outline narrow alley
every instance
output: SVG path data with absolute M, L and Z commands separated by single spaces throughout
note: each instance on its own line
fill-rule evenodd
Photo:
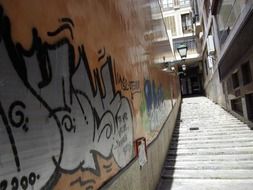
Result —
M 193 98 L 186 98 L 182 99 L 181 112 L 179 115 L 168 153 L 161 176 L 160 182 L 157 189 L 160 190 L 205 190 L 209 189 L 222 190 L 251 190 L 253 185 L 253 133 L 248 126 L 217 105 L 205 97 L 195 97 Z
M 72 0 L 24 0 L 20 1 L 0 0 L 0 190 L 253 190 L 253 4 L 253 0 Z

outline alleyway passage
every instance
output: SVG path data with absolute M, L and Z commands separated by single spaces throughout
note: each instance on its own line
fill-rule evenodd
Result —
M 161 175 L 161 178 L 157 190 L 244 190 L 253 190 L 253 132 L 247 125 L 240 121 L 224 110 L 220 106 L 215 104 L 205 97 L 195 97 L 193 98 L 185 98 L 182 103 L 181 110 L 181 116 L 179 116 L 170 147 Z

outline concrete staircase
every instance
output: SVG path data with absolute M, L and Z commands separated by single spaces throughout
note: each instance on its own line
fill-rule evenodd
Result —
M 253 131 L 245 124 L 224 110 L 218 105 L 215 104 L 205 97 L 195 97 L 193 98 L 187 98 L 183 99 L 181 109 L 168 153 L 161 175 L 160 181 L 157 187 L 157 190 L 253 190 Z

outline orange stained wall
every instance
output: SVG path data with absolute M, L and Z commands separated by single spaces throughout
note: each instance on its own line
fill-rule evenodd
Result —
M 179 95 L 179 88 L 177 76 L 160 71 L 152 65 L 153 55 L 151 45 L 155 39 L 147 36 L 156 32 L 152 30 L 152 6 L 158 6 L 157 1 L 139 0 L 126 0 L 122 1 L 114 0 L 101 1 L 97 0 L 56 0 L 52 1 L 46 0 L 36 1 L 32 0 L 12 1 L 0 0 L 0 149 L 0 190 L 15 189 L 29 190 L 34 189 L 77 190 L 86 189 L 97 189 L 110 179 L 135 158 L 134 143 L 135 139 L 145 137 L 148 144 L 153 141 L 161 129 Z

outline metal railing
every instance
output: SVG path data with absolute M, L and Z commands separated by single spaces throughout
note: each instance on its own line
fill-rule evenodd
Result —
M 195 53 L 200 53 L 201 51 L 201 46 L 199 42 L 198 41 L 195 36 L 192 36 L 192 37 L 185 39 L 181 40 L 177 40 L 173 42 L 173 47 L 175 51 L 179 45 L 184 44 L 187 46 L 188 50 L 188 54 Z

